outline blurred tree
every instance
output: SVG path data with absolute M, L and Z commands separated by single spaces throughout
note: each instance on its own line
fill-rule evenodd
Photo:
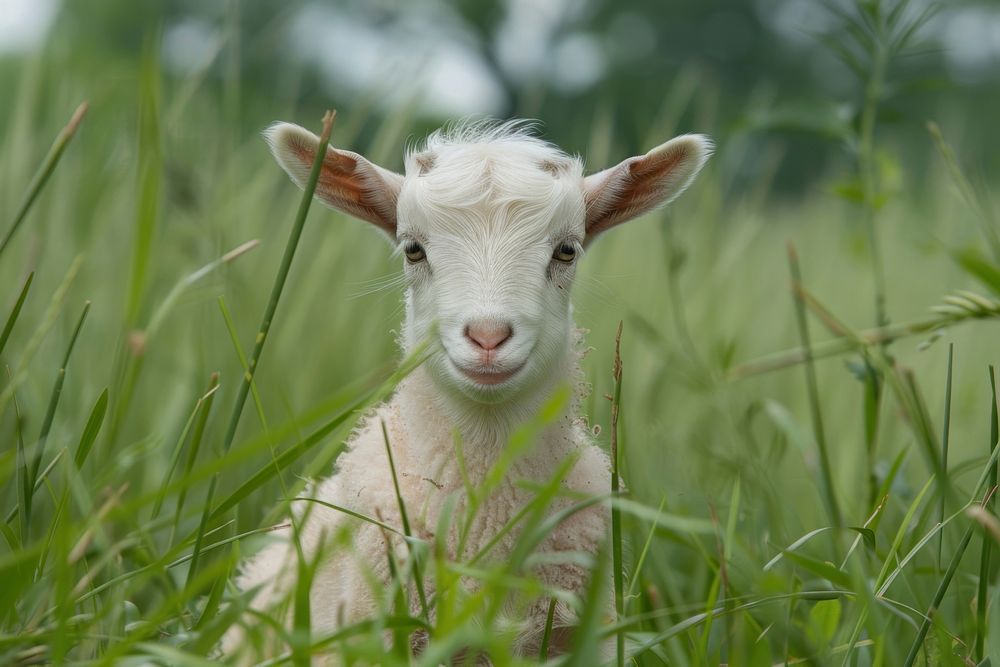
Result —
M 76 75 L 97 77 L 134 70 L 145 35 L 163 33 L 168 75 L 185 78 L 201 50 L 210 61 L 207 72 L 239 134 L 249 134 L 291 105 L 318 108 L 333 101 L 344 113 L 356 109 L 381 115 L 408 102 L 425 78 L 416 133 L 471 110 L 502 116 L 517 115 L 543 118 L 549 138 L 581 151 L 590 145 L 593 125 L 608 124 L 614 144 L 595 150 L 598 158 L 610 159 L 649 148 L 653 132 L 708 131 L 724 139 L 740 133 L 747 155 L 732 157 L 733 187 L 752 176 L 757 154 L 775 141 L 783 152 L 777 185 L 786 191 L 800 191 L 829 169 L 830 159 L 844 159 L 835 142 L 849 135 L 844 124 L 856 123 L 864 94 L 864 74 L 843 57 L 858 50 L 858 35 L 845 17 L 868 6 L 919 14 L 930 4 L 925 0 L 628 0 L 517 0 L 335 1 L 297 0 L 278 4 L 257 0 L 132 2 L 128 0 L 64 2 L 46 48 L 65 53 Z M 1000 141 L 991 125 L 1000 112 L 1000 46 L 987 39 L 952 54 L 966 33 L 991 25 L 1000 31 L 1000 8 L 985 0 L 952 1 L 914 35 L 910 50 L 887 71 L 878 127 L 895 135 L 908 160 L 918 165 L 932 153 L 923 126 L 928 118 L 960 122 L 965 136 L 958 136 L 987 171 L 1000 172 Z

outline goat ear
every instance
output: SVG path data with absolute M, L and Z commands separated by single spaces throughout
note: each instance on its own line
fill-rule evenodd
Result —
M 403 182 L 403 176 L 382 168 L 356 153 L 337 149 L 329 145 L 324 159 L 314 195 L 328 206 L 372 223 L 395 240 L 396 233 L 398 196 Z M 278 122 L 265 130 L 264 136 L 276 160 L 300 188 L 304 188 L 309 178 L 319 143 L 319 137 L 300 126 Z
M 713 145 L 710 139 L 702 135 L 691 134 L 677 137 L 643 155 L 629 158 L 615 166 L 584 178 L 584 190 L 586 209 L 586 241 L 590 241 L 603 231 L 641 215 L 676 198 L 686 189 L 711 154 Z

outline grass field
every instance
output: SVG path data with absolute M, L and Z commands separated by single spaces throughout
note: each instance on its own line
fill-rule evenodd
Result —
M 592 664 L 600 636 L 622 635 L 630 659 L 641 665 L 902 664 L 965 665 L 1000 659 L 1000 617 L 996 612 L 999 527 L 989 498 L 996 484 L 997 396 L 990 383 L 1000 338 L 1000 256 L 994 254 L 996 188 L 971 189 L 927 133 L 918 152 L 933 155 L 920 179 L 889 159 L 897 147 L 859 129 L 860 187 L 835 187 L 856 169 L 850 157 L 805 197 L 783 200 L 772 192 L 770 178 L 779 153 L 748 154 L 756 144 L 721 127 L 704 111 L 697 127 L 649 126 L 650 146 L 682 131 L 716 133 L 720 150 L 696 185 L 676 205 L 608 236 L 587 252 L 575 291 L 576 322 L 589 331 L 587 415 L 608 444 L 615 329 L 623 320 L 620 458 L 626 494 L 646 510 L 622 511 L 624 609 L 618 622 L 600 618 L 601 595 L 580 602 L 586 627 L 566 664 Z M 0 234 L 7 234 L 23 209 L 23 221 L 0 252 L 0 350 L 0 512 L 0 663 L 203 664 L 241 605 L 229 577 L 238 558 L 257 549 L 306 478 L 327 473 L 365 402 L 383 390 L 399 360 L 394 341 L 402 299 L 389 249 L 367 226 L 316 206 L 310 212 L 235 438 L 225 443 L 244 373 L 239 357 L 250 354 L 302 196 L 272 162 L 258 133 L 268 119 L 285 118 L 318 130 L 319 113 L 267 99 L 246 99 L 241 120 L 209 81 L 162 79 L 156 58 L 109 71 L 56 54 L 25 62 L 0 120 Z M 485 602 L 452 592 L 464 612 L 432 623 L 428 653 L 409 657 L 402 640 L 385 656 L 382 631 L 400 619 L 390 609 L 333 647 L 358 664 L 432 664 L 464 645 L 481 646 L 497 664 L 520 664 L 507 654 L 510 640 Z M 413 120 L 405 108 L 380 122 L 360 111 L 337 120 L 333 141 L 396 169 Z M 90 106 L 36 200 L 22 207 L 52 141 L 84 98 Z M 591 169 L 622 158 L 614 139 L 597 131 L 566 149 L 587 155 Z M 802 346 L 805 320 L 815 364 L 791 354 L 766 373 L 750 362 Z M 290 637 L 288 661 L 307 662 L 312 640 L 306 628 Z M 749 188 L 731 188 L 726 164 L 757 163 Z M 504 566 L 483 571 L 485 590 L 499 596 L 510 583 Z M 612 563 L 600 557 L 595 592 L 612 579 Z M 873 269 L 872 226 L 885 280 Z M 431 562 L 441 577 L 454 576 L 453 564 Z M 420 626 L 412 618 L 395 629 L 400 636 Z M 886 323 L 872 339 L 856 333 Z M 960 130 L 939 118 L 945 137 Z M 884 294 L 884 322 L 874 303 Z M 916 332 L 896 323 L 923 322 Z

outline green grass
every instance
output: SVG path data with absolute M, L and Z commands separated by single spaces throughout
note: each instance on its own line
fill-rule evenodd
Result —
M 578 601 L 581 627 L 567 662 L 592 665 L 602 639 L 636 664 L 835 665 L 967 664 L 1000 659 L 993 502 L 986 502 L 996 484 L 997 399 L 991 373 L 1000 339 L 995 190 L 972 187 L 949 144 L 947 118 L 927 134 L 928 175 L 888 194 L 877 172 L 893 152 L 869 108 L 857 129 L 861 153 L 802 200 L 782 200 L 771 192 L 766 169 L 742 191 L 730 188 L 726 164 L 755 163 L 747 145 L 696 114 L 693 128 L 649 127 L 642 133 L 660 140 L 688 128 L 718 134 L 720 152 L 695 186 L 673 207 L 616 231 L 587 251 L 575 291 L 577 321 L 589 331 L 585 370 L 594 390 L 584 405 L 604 447 L 615 439 L 625 498 L 597 500 L 615 508 L 615 536 L 601 553 L 579 555 L 596 571 L 587 597 Z M 318 129 L 318 114 L 281 100 L 245 100 L 234 82 L 164 80 L 152 47 L 112 82 L 57 55 L 43 54 L 21 70 L 10 108 L 0 118 L 0 363 L 0 512 L 0 663 L 203 664 L 244 603 L 229 581 L 238 559 L 260 548 L 308 478 L 327 474 L 363 407 L 385 397 L 420 355 L 396 369 L 401 297 L 387 246 L 364 225 L 318 207 L 308 212 L 256 133 L 267 121 L 284 117 Z M 290 633 L 280 654 L 300 665 L 314 652 L 341 652 L 357 664 L 436 664 L 471 648 L 488 652 L 498 665 L 534 662 L 509 656 L 512 638 L 498 601 L 514 590 L 543 605 L 565 596 L 532 578 L 533 548 L 553 526 L 544 509 L 559 493 L 551 483 L 518 516 L 518 546 L 507 563 L 493 563 L 486 551 L 463 563 L 448 562 L 439 544 L 408 537 L 409 557 L 391 564 L 398 578 L 377 615 L 326 638 L 311 631 L 303 586 L 289 602 Z M 398 167 L 411 109 L 381 119 L 343 115 L 332 139 L 337 145 L 380 153 L 390 168 Z M 545 411 L 519 431 L 487 487 L 568 398 L 558 393 Z M 615 138 L 595 128 L 592 141 L 619 160 Z M 859 196 L 835 184 L 856 170 L 863 177 Z M 420 572 L 436 580 L 435 596 L 411 584 Z M 619 319 L 624 373 L 613 373 Z M 424 653 L 410 655 L 413 633 L 429 637 Z M 82 98 L 91 104 L 85 119 L 72 113 Z M 476 592 L 459 585 L 464 576 L 483 582 Z M 469 488 L 474 509 L 489 490 Z M 349 535 L 337 535 L 331 548 L 349 548 Z M 612 595 L 621 617 L 604 618 Z M 664 110 L 691 103 L 681 97 L 664 102 Z M 788 272 L 788 244 L 796 248 L 791 281 Z M 304 582 L 316 563 L 300 562 Z M 256 410 L 240 416 L 248 396 Z

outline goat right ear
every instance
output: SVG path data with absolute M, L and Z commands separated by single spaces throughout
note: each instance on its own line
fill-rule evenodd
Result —
M 330 207 L 372 223 L 395 240 L 397 221 L 397 200 L 403 181 L 403 176 L 382 168 L 356 153 L 328 146 L 314 196 Z M 294 124 L 279 122 L 265 130 L 264 136 L 276 160 L 301 189 L 307 184 L 319 145 L 319 137 L 307 130 Z
M 711 154 L 713 146 L 711 140 L 702 135 L 691 134 L 677 137 L 643 155 L 627 159 L 613 167 L 584 178 L 584 193 L 586 208 L 586 231 L 585 244 L 604 231 L 672 201 L 686 189 Z

